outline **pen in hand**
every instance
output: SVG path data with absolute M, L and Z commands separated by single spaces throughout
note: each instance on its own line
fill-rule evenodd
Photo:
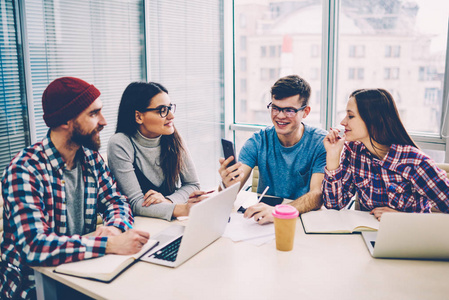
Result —
M 129 222 L 129 221 L 125 219 L 124 221 L 123 219 L 123 223 L 130 229 L 133 229 L 133 227 Z
M 259 203 L 264 196 L 268 190 L 269 188 L 269 186 L 267 186 L 262 193 L 258 199 L 257 203 L 258 201 Z
M 257 204 L 258 203 L 262 200 L 269 188 L 269 186 L 267 186 L 257 200 Z M 238 210 L 238 212 L 245 213 L 247 208 L 245 208 L 241 206 L 240 207 Z
M 212 190 L 208 191 L 203 194 L 198 194 L 190 196 L 189 199 L 195 198 L 208 194 L 215 192 L 215 190 Z

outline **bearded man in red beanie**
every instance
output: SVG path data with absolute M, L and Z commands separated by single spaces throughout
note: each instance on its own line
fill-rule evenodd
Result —
M 20 298 L 31 299 L 36 297 L 33 266 L 49 266 L 101 256 L 107 253 L 124 254 L 136 254 L 148 240 L 149 233 L 132 229 L 127 226 L 134 222 L 127 199 L 119 193 L 108 168 L 97 151 L 100 147 L 100 132 L 107 123 L 101 111 L 100 91 L 94 86 L 80 79 L 71 77 L 64 77 L 52 81 L 43 93 L 42 100 L 45 122 L 50 129 L 43 140 L 23 150 L 16 155 L 6 169 L 2 180 L 4 204 L 4 235 L 1 247 L 2 259 L 0 294 L 0 299 Z M 104 225 L 96 229 L 97 213 L 102 213 Z M 86 233 L 94 233 L 87 237 Z

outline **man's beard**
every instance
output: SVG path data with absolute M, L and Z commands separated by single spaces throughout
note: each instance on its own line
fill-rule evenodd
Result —
M 73 142 L 81 146 L 83 146 L 92 150 L 97 151 L 100 149 L 101 145 L 100 136 L 96 137 L 96 134 L 102 130 L 104 126 L 99 125 L 99 126 L 89 133 L 85 133 L 81 128 L 80 124 L 75 121 L 73 124 L 74 124 L 74 128 L 71 139 Z

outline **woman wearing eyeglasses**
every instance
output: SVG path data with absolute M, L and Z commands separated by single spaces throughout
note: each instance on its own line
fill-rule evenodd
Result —
M 176 105 L 172 104 L 167 89 L 160 84 L 152 82 L 133 82 L 124 91 L 119 108 L 116 133 L 110 139 L 108 145 L 108 164 L 117 181 L 119 190 L 128 197 L 130 204 L 135 215 L 162 218 L 168 220 L 180 216 L 188 215 L 191 206 L 206 197 L 203 192 L 199 190 L 199 182 L 193 162 L 173 122 Z
M 381 89 L 372 89 L 368 90 L 357 90 L 351 94 L 346 109 L 346 115 L 341 123 L 345 128 L 345 134 L 341 138 L 337 129 L 332 129 L 323 141 L 327 152 L 327 162 L 323 184 L 323 199 L 326 207 L 340 209 L 345 207 L 356 192 L 359 197 L 361 209 L 370 211 L 379 221 L 383 212 L 430 212 L 433 205 L 437 206 L 440 211 L 449 212 L 449 181 L 444 171 L 440 170 L 430 158 L 417 147 L 406 131 L 400 119 L 394 100 L 388 91 Z

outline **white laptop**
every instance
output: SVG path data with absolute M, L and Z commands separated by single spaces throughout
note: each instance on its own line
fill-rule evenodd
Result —
M 383 213 L 381 219 L 380 226 L 378 232 L 362 232 L 363 238 L 372 256 L 378 258 L 394 258 L 417 259 L 449 260 L 449 215 L 438 213 L 431 214 L 417 213 Z
M 171 267 L 177 267 L 222 236 L 226 227 L 241 183 L 237 183 L 193 206 L 190 210 L 189 219 L 187 226 L 179 225 L 172 225 L 150 239 L 159 240 L 159 245 L 147 254 L 140 258 L 139 260 Z

